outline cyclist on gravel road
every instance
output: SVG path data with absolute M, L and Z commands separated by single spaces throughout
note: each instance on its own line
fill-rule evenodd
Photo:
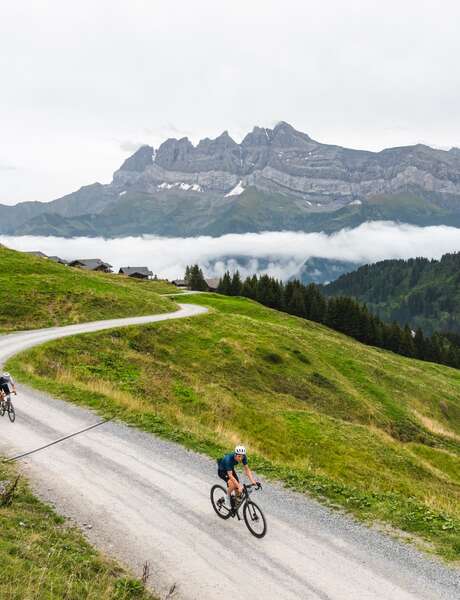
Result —
M 0 378 L 0 386 L 1 398 L 7 397 L 12 393 L 17 394 L 14 380 L 8 372 L 4 372 Z
M 245 473 L 253 485 L 260 487 L 260 483 L 255 481 L 252 473 L 247 464 L 246 448 L 239 444 L 232 453 L 227 454 L 217 461 L 218 469 L 218 476 L 227 483 L 227 491 L 230 501 L 232 507 L 234 507 L 235 501 L 235 496 L 231 493 L 234 492 L 238 496 L 242 493 L 243 487 L 239 482 L 238 476 L 235 471 L 235 466 L 239 463 L 243 464 Z

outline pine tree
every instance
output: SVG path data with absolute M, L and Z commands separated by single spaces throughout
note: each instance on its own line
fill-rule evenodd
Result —
M 426 344 L 424 335 L 422 330 L 419 326 L 416 331 L 414 339 L 415 353 L 416 357 L 422 360 L 426 360 Z
M 229 271 L 226 271 L 221 279 L 220 278 L 219 284 L 217 289 L 218 293 L 220 293 L 226 295 L 230 295 L 231 289 L 231 277 Z
M 190 287 L 190 284 L 191 268 L 188 264 L 186 267 L 184 279 L 187 286 Z
M 402 333 L 399 350 L 399 353 L 405 356 L 411 357 L 415 357 L 416 351 L 414 341 L 410 327 L 406 324 Z
M 242 293 L 242 287 L 243 287 L 238 269 L 233 275 L 230 286 L 230 295 L 236 296 L 240 296 Z
M 283 302 L 286 307 L 288 307 L 291 300 L 292 296 L 295 286 L 299 284 L 299 282 L 297 282 L 290 280 L 292 281 L 288 281 L 284 287 Z
M 257 290 L 258 280 L 256 274 L 251 277 L 247 277 L 243 284 L 241 295 L 248 298 L 252 299 L 256 299 L 257 294 Z
M 191 290 L 198 291 L 207 291 L 208 287 L 204 278 L 202 270 L 200 269 L 198 265 L 195 265 L 190 268 L 189 281 L 189 286 Z
M 388 347 L 392 352 L 398 353 L 400 349 L 401 345 L 402 335 L 402 330 L 396 322 L 393 322 L 389 329 L 389 334 L 388 341 L 389 345 Z
M 304 295 L 300 287 L 295 287 L 290 300 L 287 308 L 289 313 L 298 316 L 305 316 L 305 306 Z

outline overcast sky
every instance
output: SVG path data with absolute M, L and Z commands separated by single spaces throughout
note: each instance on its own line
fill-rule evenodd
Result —
M 256 124 L 270 127 L 283 119 L 318 140 L 353 147 L 373 149 L 421 142 L 442 147 L 460 146 L 460 34 L 460 2 L 456 0 L 323 0 L 315 2 L 304 0 L 83 0 L 18 0 L 3 4 L 0 13 L 0 202 L 11 203 L 26 200 L 50 200 L 95 181 L 110 182 L 112 172 L 141 142 L 157 146 L 166 138 L 188 136 L 195 142 L 206 136 L 214 137 L 226 129 L 237 141 Z

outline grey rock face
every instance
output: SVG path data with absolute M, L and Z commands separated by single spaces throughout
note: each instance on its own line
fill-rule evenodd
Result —
M 421 145 L 388 149 L 378 153 L 348 149 L 337 146 L 319 143 L 282 121 L 273 129 L 256 127 L 238 144 L 225 132 L 213 140 L 206 138 L 195 147 L 187 138 L 166 140 L 155 153 L 148 147 L 141 148 L 115 173 L 114 182 L 118 185 L 129 185 L 140 191 L 154 192 L 162 184 L 197 184 L 202 190 L 229 193 L 240 181 L 242 188 L 253 186 L 263 191 L 289 194 L 311 200 L 313 210 L 319 206 L 332 207 L 342 206 L 355 199 L 365 199 L 377 194 L 395 193 L 410 188 L 416 188 L 429 193 L 460 196 L 460 151 L 456 148 L 448 152 Z
M 132 156 L 125 160 L 119 170 L 125 171 L 142 172 L 149 166 L 153 164 L 153 157 L 154 149 L 150 146 L 146 145 L 139 148 Z
M 227 171 L 231 173 L 237 173 L 240 167 L 240 146 L 225 132 L 214 140 L 206 139 L 202 140 L 195 148 L 186 137 L 179 140 L 169 139 L 160 146 L 155 158 L 155 164 L 167 170 L 188 173 L 195 173 L 209 171 Z
M 165 235 L 199 234 L 205 232 L 217 235 L 231 231 L 238 232 L 286 229 L 319 230 L 331 231 L 369 220 L 400 220 L 422 225 L 460 222 L 460 149 L 438 150 L 421 144 L 371 152 L 320 143 L 282 121 L 272 129 L 255 127 L 238 145 L 226 131 L 215 139 L 204 138 L 195 146 L 187 138 L 166 140 L 156 151 L 150 146 L 142 146 L 120 166 L 109 185 L 96 183 L 49 203 L 32 202 L 0 207 L 0 233 L 59 235 L 62 231 L 67 235 L 153 233 Z M 395 196 L 394 203 L 388 202 L 388 196 Z

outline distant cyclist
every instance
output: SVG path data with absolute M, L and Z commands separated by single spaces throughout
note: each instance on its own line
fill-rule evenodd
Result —
M 3 372 L 0 378 L 0 389 L 2 398 L 6 398 L 12 393 L 17 394 L 16 389 L 15 383 L 9 372 Z
M 235 470 L 235 466 L 239 463 L 243 464 L 245 473 L 246 475 L 253 485 L 260 487 L 260 483 L 255 481 L 252 473 L 247 464 L 246 448 L 239 444 L 232 453 L 227 454 L 217 461 L 218 469 L 218 476 L 227 483 L 227 491 L 230 501 L 231 506 L 235 507 L 235 497 L 233 491 L 237 497 L 243 492 L 243 486 L 240 484 L 238 476 Z

